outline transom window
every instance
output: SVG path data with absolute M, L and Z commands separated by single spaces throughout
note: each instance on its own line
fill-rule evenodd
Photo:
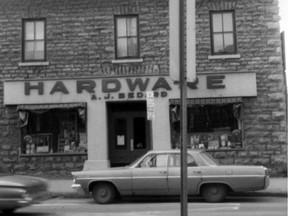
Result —
M 226 11 L 224 12 L 210 12 L 211 24 L 211 34 L 212 50 L 212 54 L 218 55 L 221 54 L 235 54 L 236 52 L 236 38 L 235 33 L 234 16 L 234 12 L 232 11 Z
M 34 20 L 28 19 L 30 20 L 23 20 L 23 61 L 41 61 L 45 60 L 45 26 L 46 24 L 44 19 L 38 20 Z
M 133 58 L 138 58 L 139 56 L 139 49 L 138 28 L 138 16 L 130 15 L 132 16 L 116 16 L 115 18 L 116 34 L 116 59 Z

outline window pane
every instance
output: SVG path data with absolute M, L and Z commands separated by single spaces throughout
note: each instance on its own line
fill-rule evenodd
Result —
M 44 41 L 39 41 L 41 42 L 36 42 L 35 45 L 35 59 L 44 59 Z
M 22 136 L 25 139 L 22 139 L 22 146 L 21 152 L 25 154 L 50 153 L 57 153 L 86 152 L 87 148 L 86 141 L 87 143 L 86 125 L 81 120 L 78 114 L 78 110 L 74 109 L 70 109 L 66 110 L 62 109 L 53 109 L 51 110 L 47 110 L 41 114 L 39 113 L 30 112 L 28 118 L 28 126 L 23 130 L 21 130 Z M 75 147 L 75 141 L 80 144 Z
M 166 167 L 167 165 L 167 155 L 163 155 L 165 154 L 161 155 L 157 155 L 156 159 L 156 163 L 155 166 L 158 167 Z
M 137 19 L 135 18 L 131 18 L 127 20 L 128 30 L 128 36 L 137 36 Z
M 137 38 L 133 37 L 135 38 L 129 38 L 128 41 L 128 50 L 129 56 L 137 56 L 138 51 L 137 48 L 138 48 L 137 43 Z
M 233 22 L 232 13 L 224 13 L 223 16 L 224 27 L 224 31 L 233 31 Z
M 214 51 L 215 53 L 222 52 L 223 52 L 223 45 L 224 47 L 223 42 L 223 38 L 222 34 L 215 34 L 214 37 Z
M 117 37 L 126 36 L 126 31 L 127 33 L 126 28 L 126 19 L 124 18 L 118 18 L 117 21 Z
M 25 60 L 30 60 L 34 58 L 34 42 L 26 42 L 25 45 Z
M 34 38 L 34 22 L 26 22 L 25 25 L 25 40 L 33 40 Z
M 213 32 L 222 32 L 222 14 L 213 14 L 213 18 L 212 16 L 213 22 Z
M 230 53 L 234 53 L 234 45 L 233 34 L 231 33 L 228 33 L 224 34 L 224 42 L 225 44 L 224 51 Z
M 117 57 L 126 57 L 127 55 L 127 39 L 125 38 L 118 38 L 117 41 Z
M 44 22 L 40 21 L 42 22 L 36 22 L 36 38 L 34 38 L 38 40 L 40 39 L 44 39 Z

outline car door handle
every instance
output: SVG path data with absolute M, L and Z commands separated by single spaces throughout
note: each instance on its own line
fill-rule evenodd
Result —
M 201 174 L 201 171 L 193 171 L 194 174 Z
M 168 171 L 162 171 L 158 172 L 161 174 L 165 174 L 166 176 L 167 172 Z

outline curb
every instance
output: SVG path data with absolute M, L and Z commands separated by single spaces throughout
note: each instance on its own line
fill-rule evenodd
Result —
M 232 193 L 227 195 L 227 197 L 246 197 L 250 196 L 251 197 L 278 197 L 287 198 L 287 193 L 279 192 L 235 192 L 237 193 Z M 54 198 L 71 199 L 85 199 L 92 198 L 91 195 L 83 194 L 78 194 L 74 192 L 68 192 L 64 193 L 58 192 L 51 192 L 51 196 L 53 200 Z M 197 197 L 196 195 L 195 197 Z

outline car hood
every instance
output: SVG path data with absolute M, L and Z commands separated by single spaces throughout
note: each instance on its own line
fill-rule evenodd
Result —
M 48 188 L 48 181 L 44 179 L 35 177 L 19 175 L 6 175 L 4 176 L 0 176 L 0 188 L 1 186 L 10 187 L 19 187 L 32 188 L 39 187 Z

